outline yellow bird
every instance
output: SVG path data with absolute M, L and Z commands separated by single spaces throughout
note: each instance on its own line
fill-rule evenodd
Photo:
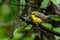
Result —
M 41 18 L 34 16 L 39 13 L 36 12 L 38 11 L 35 11 L 31 13 L 33 15 L 31 15 L 33 22 L 41 24 L 43 21 Z

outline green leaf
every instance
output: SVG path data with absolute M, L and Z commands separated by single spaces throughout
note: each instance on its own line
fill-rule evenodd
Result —
M 42 26 L 46 27 L 51 29 L 52 27 L 52 25 L 48 23 L 42 23 Z
M 60 2 L 60 0 L 50 0 L 51 2 L 57 6 L 59 6 Z
M 20 27 L 19 30 L 21 31 L 25 31 L 25 29 L 24 29 L 27 24 L 26 22 L 21 21 Z
M 56 40 L 59 40 L 60 38 L 60 36 L 55 36 Z
M 11 40 L 7 37 L 2 37 L 4 38 L 0 38 L 0 40 Z
M 53 29 L 54 31 L 59 32 L 60 32 L 60 27 L 57 27 Z
M 26 26 L 28 24 L 26 22 L 22 21 L 20 25 L 22 27 Z
M 33 0 L 29 0 L 30 3 L 33 3 Z
M 26 26 L 25 29 L 26 30 L 30 30 L 32 27 L 31 23 L 30 25 Z
M 43 0 L 43 2 L 41 4 L 40 8 L 42 8 L 46 9 L 49 5 L 49 0 Z
M 60 16 L 51 16 L 50 18 L 55 21 L 60 21 Z
M 21 38 L 21 40 L 34 40 L 34 39 L 36 35 L 33 33 L 30 35 L 26 35 Z
M 43 36 L 43 40 L 48 40 L 46 36 Z
M 20 28 L 18 28 L 14 30 L 13 34 L 13 38 L 15 39 L 19 39 L 25 34 L 19 33 L 18 34 L 19 29 Z

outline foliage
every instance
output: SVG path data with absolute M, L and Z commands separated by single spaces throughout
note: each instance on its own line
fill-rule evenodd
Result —
M 49 5 L 49 0 L 44 0 L 41 5 L 40 7 L 46 9 Z
M 54 28 L 53 30 L 59 32 L 60 32 L 59 29 L 60 31 L 60 27 L 56 27 L 58 28 Z
M 60 21 L 60 16 L 51 16 L 50 18 L 55 21 Z
M 42 26 L 46 27 L 51 29 L 52 27 L 52 25 L 48 23 L 42 23 Z
M 43 1 L 40 1 L 40 0 L 29 0 L 29 1 L 26 1 L 26 0 L 8 0 L 7 2 L 6 0 L 0 0 L 0 40 L 39 40 L 40 39 L 40 40 L 48 40 L 51 39 L 52 40 L 55 39 L 56 40 L 60 39 L 60 36 L 59 37 L 57 35 L 53 35 L 51 33 L 49 33 L 41 28 L 39 27 L 46 27 L 46 28 L 49 28 L 51 30 L 56 32 L 60 32 L 59 30 L 60 30 L 60 15 L 57 15 L 57 16 L 52 16 L 48 18 L 49 19 L 49 22 L 46 22 L 44 21 L 43 23 L 40 24 L 38 24 L 32 21 L 32 17 L 31 20 L 29 20 L 31 16 L 31 15 L 30 15 L 32 11 L 39 11 L 40 13 L 43 13 L 44 15 L 47 14 L 47 15 L 52 15 L 52 14 L 54 15 L 57 14 L 57 13 L 56 14 L 54 10 L 51 12 L 51 10 L 50 9 L 52 8 L 51 6 L 53 5 L 54 6 L 57 7 L 57 9 L 59 10 L 60 13 L 60 9 L 59 8 L 60 8 L 60 6 L 59 7 L 60 3 L 59 4 L 60 0 L 43 0 Z M 23 16 L 26 17 L 26 15 L 28 15 L 26 19 L 28 19 L 27 21 L 28 21 L 27 23 L 26 20 L 25 21 L 20 18 L 20 15 L 21 15 Z M 58 24 L 58 27 L 54 27 L 54 25 L 57 25 Z M 56 22 L 56 24 L 50 22 Z M 28 5 L 28 6 L 25 6 L 25 5 Z M 51 8 L 49 8 L 50 6 Z M 51 2 L 53 2 L 51 3 Z M 22 4 L 20 5 L 20 4 Z M 39 6 L 38 5 L 39 4 Z M 27 9 L 27 8 L 29 8 Z M 24 14 L 26 14 L 24 15 Z M 29 19 L 28 18 L 29 17 Z M 31 21 L 29 22 L 29 21 Z M 30 23 L 30 22 L 32 22 Z M 48 38 L 48 37 L 50 37 Z M 55 37 L 53 38 L 53 37 Z M 28 4 L 29 4 L 29 5 Z M 54 8 L 53 9 L 54 9 Z M 49 10 L 49 11 L 48 10 Z M 45 13 L 45 14 L 44 13 Z M 47 21 L 47 20 L 46 21 Z M 43 38 L 43 39 L 42 39 Z

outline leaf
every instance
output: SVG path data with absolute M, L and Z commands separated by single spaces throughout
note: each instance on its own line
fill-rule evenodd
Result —
M 30 30 L 32 27 L 31 23 L 30 25 L 26 26 L 25 29 L 26 30 Z
M 42 8 L 46 9 L 49 5 L 49 0 L 43 0 L 43 2 L 41 4 L 40 8 Z
M 13 38 L 15 39 L 19 39 L 25 34 L 19 33 L 18 34 L 19 29 L 20 28 L 18 28 L 14 30 L 13 34 Z
M 36 35 L 33 33 L 30 35 L 26 35 L 21 38 L 21 40 L 34 40 L 34 39 Z
M 26 22 L 22 21 L 20 25 L 22 27 L 26 26 L 28 24 Z
M 54 31 L 59 32 L 60 32 L 60 27 L 57 27 L 53 29 Z
M 60 0 L 49 0 L 54 4 L 53 7 L 56 14 L 60 15 Z
M 48 23 L 42 23 L 42 26 L 46 27 L 51 29 L 52 27 L 52 25 Z
M 7 37 L 2 37 L 4 38 L 0 38 L 0 40 L 11 40 Z
M 49 0 L 58 7 L 60 3 L 60 0 Z
M 56 40 L 59 40 L 60 38 L 60 36 L 55 36 Z
M 33 3 L 33 0 L 29 0 L 30 3 Z
M 51 16 L 50 18 L 55 21 L 60 21 L 60 16 Z
M 21 31 L 25 31 L 25 29 L 24 29 L 27 24 L 26 22 L 21 21 L 20 27 L 19 30 Z
M 43 35 L 43 40 L 48 40 L 48 38 L 44 36 Z

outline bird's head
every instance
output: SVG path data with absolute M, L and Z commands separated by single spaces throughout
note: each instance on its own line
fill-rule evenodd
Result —
M 32 15 L 36 15 L 37 12 L 35 10 L 33 13 L 32 11 Z

